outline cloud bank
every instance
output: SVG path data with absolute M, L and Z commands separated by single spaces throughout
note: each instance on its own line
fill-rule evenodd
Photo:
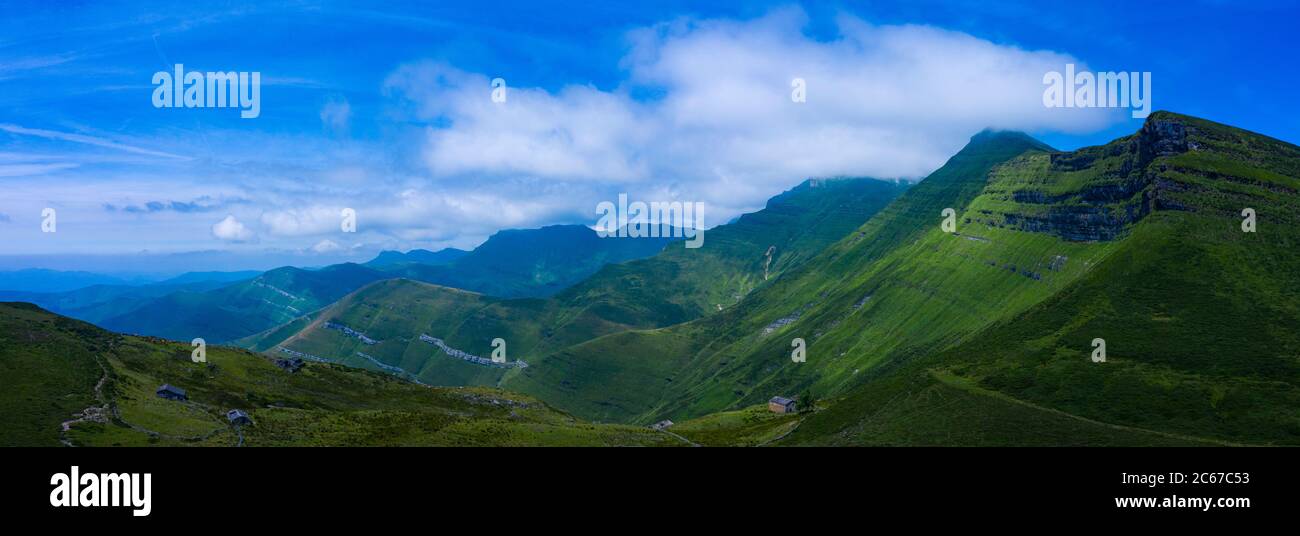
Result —
M 622 65 L 628 77 L 622 85 L 608 90 L 575 84 L 552 91 L 524 86 L 509 88 L 505 102 L 493 102 L 489 76 L 430 61 L 406 65 L 388 77 L 385 90 L 410 102 L 416 116 L 428 124 L 423 156 L 434 179 L 460 178 L 487 183 L 525 176 L 571 186 L 581 192 L 574 210 L 617 191 L 707 202 L 721 218 L 760 206 L 763 200 L 805 178 L 826 176 L 921 177 L 938 167 L 974 133 L 985 128 L 1086 133 L 1121 120 L 1112 110 L 1046 109 L 1041 102 L 1043 74 L 1080 60 L 1057 52 L 1025 50 L 929 26 L 877 26 L 845 14 L 837 19 L 838 37 L 819 41 L 803 32 L 808 20 L 803 12 L 793 8 L 748 21 L 682 19 L 634 31 Z M 792 101 L 794 79 L 804 81 L 806 101 Z M 529 193 L 517 190 L 512 197 L 527 198 Z

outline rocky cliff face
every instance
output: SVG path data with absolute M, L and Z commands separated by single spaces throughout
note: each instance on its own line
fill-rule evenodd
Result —
M 1075 151 L 1030 157 L 1047 159 L 1046 172 L 1030 177 L 999 177 L 1000 169 L 993 172 L 991 180 L 1008 180 L 1005 199 L 1019 205 L 1019 210 L 1009 211 L 984 210 L 979 221 L 1000 227 L 1010 227 L 1029 232 L 1049 233 L 1069 241 L 1109 241 L 1121 237 L 1131 225 L 1157 210 L 1192 210 L 1169 193 L 1183 191 L 1185 185 L 1162 175 L 1166 167 L 1154 162 L 1157 158 L 1173 156 L 1201 148 L 1194 138 L 1197 130 L 1176 119 L 1153 115 L 1138 133 L 1103 146 L 1086 148 Z M 1080 184 L 1075 190 L 1061 191 L 1052 187 L 1061 183 Z
M 1145 157 L 1143 161 L 1148 161 L 1154 157 L 1176 155 L 1187 151 L 1196 144 L 1189 146 L 1188 137 L 1189 133 L 1194 134 L 1196 130 L 1176 120 L 1162 119 L 1152 119 L 1147 121 L 1137 135 L 1137 144 L 1141 154 Z

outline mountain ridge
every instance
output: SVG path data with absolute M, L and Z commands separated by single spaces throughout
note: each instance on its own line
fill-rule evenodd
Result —
M 730 306 L 763 281 L 764 269 L 773 277 L 859 224 L 907 186 L 870 179 L 826 180 L 814 189 L 807 180 L 771 202 L 770 207 L 708 231 L 703 249 L 667 248 L 654 257 L 606 266 L 584 281 L 545 300 L 531 299 L 502 300 L 495 297 L 457 293 L 412 282 L 387 281 L 359 290 L 321 314 L 385 344 L 369 345 L 335 331 L 301 324 L 278 334 L 239 341 L 244 347 L 273 352 L 280 342 L 292 338 L 286 346 L 295 351 L 334 358 L 356 366 L 367 366 L 359 351 L 436 384 L 494 384 L 505 372 L 477 370 L 472 366 L 440 359 L 418 340 L 421 333 L 440 338 L 457 348 L 484 356 L 492 350 L 487 344 L 497 337 L 508 341 L 510 359 L 528 359 L 597 336 L 633 328 L 667 326 Z M 775 243 L 779 251 L 771 261 L 764 255 Z M 821 229 L 809 235 L 805 229 Z

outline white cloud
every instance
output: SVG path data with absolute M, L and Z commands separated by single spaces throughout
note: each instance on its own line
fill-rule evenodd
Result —
M 306 208 L 273 211 L 262 214 L 261 223 L 265 226 L 268 233 L 279 236 L 305 236 L 322 234 L 340 229 L 342 207 L 311 206 Z
M 323 106 L 319 115 L 323 125 L 330 131 L 338 135 L 346 134 L 349 128 L 352 113 L 350 105 L 348 101 L 344 99 L 336 99 L 328 102 Z
M 324 239 L 319 242 L 310 249 L 316 253 L 330 253 L 339 251 L 343 249 L 340 245 L 333 241 L 328 239 Z
M 519 174 L 565 180 L 633 180 L 647 178 L 649 171 L 633 149 L 654 141 L 637 105 L 622 95 L 604 92 L 585 86 L 568 86 L 554 95 L 539 89 L 508 87 L 505 102 L 492 102 L 490 80 L 486 76 L 464 72 L 444 64 L 422 63 L 401 68 L 386 80 L 386 89 L 417 101 L 417 115 L 426 119 L 446 119 L 454 125 L 450 128 L 429 128 L 428 163 L 439 177 L 466 173 Z
M 606 91 L 588 86 L 567 86 L 555 91 L 510 86 L 506 103 L 492 102 L 489 77 L 433 62 L 400 67 L 386 82 L 386 90 L 410 100 L 417 116 L 430 122 L 424 156 L 435 179 L 463 178 L 489 184 L 494 178 L 524 176 L 573 185 L 592 183 L 582 198 L 571 198 L 569 208 L 579 212 L 616 189 L 643 197 L 661 195 L 707 202 L 716 218 L 729 218 L 807 177 L 843 175 L 887 177 L 922 177 L 939 166 L 982 128 L 1079 132 L 1100 129 L 1123 117 L 1111 110 L 1045 108 L 1042 104 L 1042 74 L 1079 61 L 1067 55 L 997 44 L 965 34 L 926 26 L 877 26 L 847 15 L 838 19 L 839 36 L 832 40 L 815 40 L 803 32 L 807 16 L 795 8 L 752 20 L 681 20 L 631 32 L 632 49 L 621 61 L 629 76 L 623 86 Z M 790 99 L 792 78 L 805 79 L 808 100 L 797 104 Z M 499 191 L 499 195 L 529 196 L 528 192 Z
M 221 240 L 232 242 L 247 242 L 253 238 L 253 232 L 247 228 L 232 215 L 227 215 L 224 219 L 212 226 L 211 231 L 213 236 Z

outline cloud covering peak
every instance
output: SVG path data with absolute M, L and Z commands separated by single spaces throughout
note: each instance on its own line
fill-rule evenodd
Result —
M 550 92 L 502 75 L 510 86 L 505 102 L 493 102 L 489 75 L 434 62 L 413 63 L 399 68 L 384 84 L 390 94 L 409 100 L 418 118 L 428 123 L 424 156 L 430 171 L 437 178 L 463 177 L 481 181 L 523 176 L 580 184 L 593 193 L 622 189 L 708 202 L 727 216 L 750 207 L 807 177 L 828 176 L 921 177 L 939 166 L 974 133 L 984 128 L 1073 132 L 1100 129 L 1119 119 L 1112 111 L 1046 109 L 1041 103 L 1043 74 L 1080 60 L 1055 52 L 1025 50 L 930 26 L 878 26 L 845 14 L 837 18 L 838 36 L 820 41 L 803 32 L 808 20 L 801 10 L 787 8 L 753 20 L 677 20 L 630 32 L 631 49 L 620 62 L 628 77 L 620 86 L 604 90 L 588 85 L 569 85 Z M 807 98 L 801 103 L 791 98 L 795 79 L 801 80 Z

